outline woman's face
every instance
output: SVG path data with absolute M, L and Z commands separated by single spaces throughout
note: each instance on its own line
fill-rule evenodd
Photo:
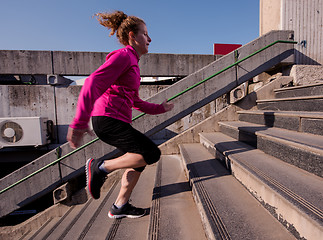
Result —
M 148 34 L 147 28 L 145 24 L 140 24 L 139 27 L 139 29 L 137 34 L 133 34 L 133 36 L 134 37 L 130 38 L 130 45 L 135 48 L 139 56 L 139 57 L 147 53 L 148 53 L 148 48 L 151 41 L 151 39 Z

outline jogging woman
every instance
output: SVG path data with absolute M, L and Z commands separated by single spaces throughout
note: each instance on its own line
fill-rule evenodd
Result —
M 87 190 L 94 199 L 100 198 L 100 190 L 108 174 L 118 169 L 126 169 L 122 177 L 120 191 L 108 214 L 110 218 L 130 217 L 135 218 L 145 215 L 144 209 L 132 206 L 129 202 L 130 196 L 142 172 L 147 164 L 153 164 L 159 160 L 161 153 L 158 147 L 146 136 L 132 127 L 132 108 L 148 114 L 160 114 L 169 111 L 173 108 L 173 104 L 165 101 L 161 104 L 155 104 L 144 101 L 139 98 L 138 91 L 140 84 L 140 70 L 138 64 L 140 57 L 148 52 L 148 48 L 151 40 L 148 34 L 145 22 L 140 18 L 133 16 L 128 16 L 120 10 L 112 13 L 100 13 L 96 14 L 99 23 L 111 30 L 110 36 L 116 33 L 117 38 L 124 48 L 111 52 L 106 58 L 106 62 L 87 78 L 80 92 L 76 113 L 68 131 L 67 138 L 72 148 L 79 147 L 83 134 L 89 131 L 88 123 L 91 117 L 94 132 L 104 142 L 120 149 L 125 154 L 114 159 L 100 161 L 96 159 L 88 159 L 86 163 Z

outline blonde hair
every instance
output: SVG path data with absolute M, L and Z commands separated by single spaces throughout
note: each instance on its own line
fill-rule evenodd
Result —
M 110 36 L 114 35 L 116 32 L 116 35 L 120 43 L 126 46 L 129 44 L 129 32 L 134 32 L 132 33 L 137 34 L 139 30 L 139 25 L 141 24 L 145 24 L 145 22 L 141 19 L 137 17 L 133 16 L 127 16 L 124 12 L 120 11 L 116 11 L 112 13 L 99 13 L 95 14 L 96 17 L 100 24 L 107 28 L 111 30 L 110 34 L 108 35 Z

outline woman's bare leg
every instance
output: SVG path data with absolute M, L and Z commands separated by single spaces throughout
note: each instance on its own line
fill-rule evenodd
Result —
M 139 172 L 133 169 L 127 169 L 124 173 L 121 182 L 121 187 L 119 193 L 114 205 L 121 206 L 128 202 L 129 199 L 133 190 L 137 183 L 141 174 L 141 172 Z
M 127 168 L 127 170 L 125 171 L 121 180 L 121 186 L 119 194 L 115 202 L 116 205 L 120 206 L 128 202 L 132 192 L 137 183 L 141 173 L 133 169 L 134 168 L 142 167 L 146 165 L 143 157 L 141 154 L 131 153 L 127 153 L 114 159 L 104 161 L 104 168 L 109 172 L 111 172 L 118 169 L 122 169 Z
M 133 168 L 143 167 L 143 166 L 147 165 L 142 155 L 141 154 L 133 153 L 127 153 L 117 158 L 109 160 L 105 160 L 104 163 L 104 167 L 107 171 L 108 172 L 113 172 L 113 171 L 118 169 Z

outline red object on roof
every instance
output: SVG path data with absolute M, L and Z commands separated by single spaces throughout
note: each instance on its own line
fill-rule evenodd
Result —
M 225 55 L 229 53 L 242 46 L 241 44 L 214 44 L 214 55 Z

